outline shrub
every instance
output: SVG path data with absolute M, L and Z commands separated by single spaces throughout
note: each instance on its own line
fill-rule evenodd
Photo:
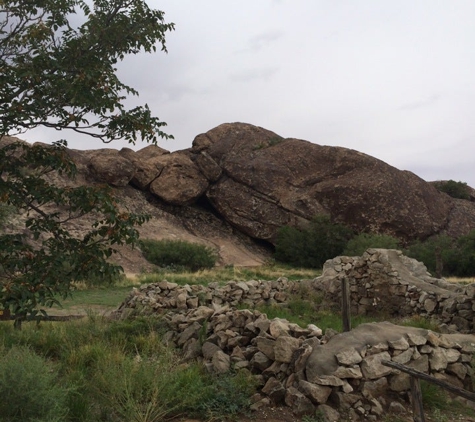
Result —
M 140 241 L 140 245 L 145 258 L 150 262 L 161 267 L 181 268 L 185 268 L 191 271 L 196 271 L 207 268 L 213 268 L 216 263 L 217 257 L 215 253 L 211 248 L 201 245 L 179 240 L 154 240 L 146 239 Z
M 408 256 L 423 262 L 427 267 L 429 271 L 437 274 L 437 276 L 446 275 L 461 277 L 471 277 L 475 276 L 475 228 L 470 233 L 455 240 L 445 235 L 434 236 L 422 242 L 417 242 L 409 246 L 405 253 Z
M 460 181 L 457 182 L 453 180 L 447 181 L 441 181 L 434 184 L 436 188 L 440 191 L 446 193 L 450 196 L 454 198 L 461 199 L 470 199 L 470 194 L 468 184 Z
M 449 273 L 452 275 L 460 277 L 471 277 L 475 276 L 475 228 L 467 235 L 458 238 L 454 247 L 448 255 L 446 267 Z
M 197 403 L 198 415 L 204 415 L 210 420 L 227 420 L 245 412 L 249 410 L 250 403 L 250 398 L 256 390 L 257 383 L 251 374 L 245 371 L 240 371 L 235 374 L 227 374 L 211 377 L 209 377 L 208 382 L 207 393 L 202 397 L 201 402 Z
M 360 256 L 369 248 L 397 249 L 399 246 L 398 239 L 388 235 L 362 233 L 349 240 L 347 244 L 343 253 L 348 256 Z
M 342 253 L 348 241 L 352 236 L 352 230 L 344 225 L 332 223 L 329 216 L 323 215 L 319 215 L 314 218 L 306 228 L 302 229 L 286 226 L 279 229 L 277 236 L 275 255 L 276 260 L 299 267 L 316 268 L 321 268 L 325 261 Z
M 0 357 L 0 414 L 4 422 L 50 421 L 64 421 L 68 412 L 67 408 L 68 390 L 57 383 L 57 373 L 52 365 L 26 347 L 13 346 L 7 353 Z

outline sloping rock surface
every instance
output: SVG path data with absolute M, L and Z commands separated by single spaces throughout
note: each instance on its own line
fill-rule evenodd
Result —
M 377 159 L 350 149 L 318 145 L 298 139 L 283 139 L 271 131 L 245 124 L 222 124 L 195 139 L 192 151 L 206 151 L 223 170 L 223 175 L 207 192 L 207 196 L 219 212 L 229 221 L 252 236 L 273 241 L 277 228 L 285 224 L 296 224 L 302 220 L 307 220 L 320 213 L 330 214 L 333 220 L 346 223 L 359 231 L 371 231 L 390 234 L 404 239 L 424 238 L 448 227 L 450 216 L 463 221 L 466 215 L 450 214 L 455 205 L 450 196 L 438 192 L 435 188 L 412 173 L 399 170 Z M 475 223 L 474 217 L 470 214 L 466 220 L 472 228 Z M 467 204 L 470 209 L 475 209 L 472 203 Z

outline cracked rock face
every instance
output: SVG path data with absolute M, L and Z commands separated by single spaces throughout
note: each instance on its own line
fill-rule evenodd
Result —
M 175 209 L 175 214 L 199 204 L 208 214 L 233 227 L 240 235 L 275 243 L 278 229 L 285 225 L 302 226 L 319 214 L 329 215 L 333 221 L 346 224 L 358 232 L 371 232 L 391 235 L 404 241 L 427 238 L 432 235 L 443 233 L 456 237 L 469 233 L 475 226 L 475 193 L 467 200 L 455 199 L 438 191 L 432 183 L 425 181 L 408 171 L 401 171 L 371 156 L 346 148 L 320 145 L 303 140 L 290 138 L 285 139 L 270 130 L 244 123 L 225 123 L 197 136 L 191 148 L 171 153 L 155 145 L 150 145 L 137 151 L 125 148 L 120 151 L 105 149 L 90 151 L 68 150 L 78 167 L 79 175 L 84 184 L 102 182 L 124 190 L 132 187 Z M 0 144 L 6 144 L 15 138 L 4 137 Z M 428 301 L 425 306 L 429 309 L 435 304 Z
M 330 214 L 334 220 L 345 223 L 360 231 L 369 229 L 407 239 L 426 237 L 446 227 L 453 204 L 452 198 L 438 192 L 435 188 L 412 173 L 399 170 L 377 159 L 353 150 L 337 147 L 323 146 L 296 139 L 284 139 L 272 132 L 248 124 L 235 123 L 221 125 L 196 138 L 193 149 L 197 151 L 205 151 L 223 168 L 223 175 L 205 194 L 224 217 L 245 232 L 256 237 L 273 241 L 278 227 L 284 224 L 296 225 L 303 220 L 308 220 L 317 214 Z

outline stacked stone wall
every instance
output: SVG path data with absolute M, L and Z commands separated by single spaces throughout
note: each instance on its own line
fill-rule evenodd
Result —
M 369 315 L 373 314 L 404 317 L 405 316 L 419 315 L 431 319 L 435 322 L 446 326 L 449 330 L 468 333 L 473 332 L 475 315 L 475 284 L 462 285 L 431 277 L 426 268 L 422 263 L 403 255 L 400 251 L 381 249 L 369 249 L 360 257 L 337 257 L 325 263 L 322 275 L 314 281 L 314 286 L 326 295 L 327 301 L 337 304 L 341 303 L 341 282 L 345 278 L 349 281 L 351 296 L 351 310 L 353 315 Z
M 182 349 L 184 359 L 201 360 L 209 371 L 218 374 L 230 371 L 245 371 L 260 384 L 259 392 L 253 398 L 253 410 L 271 404 L 283 404 L 291 407 L 296 415 L 312 414 L 317 408 L 330 420 L 338 421 L 344 414 L 354 420 L 380 420 L 386 412 L 405 413 L 409 399 L 410 380 L 408 375 L 382 365 L 382 360 L 391 360 L 425 372 L 462 388 L 472 389 L 472 358 L 475 351 L 475 336 L 467 334 L 439 334 L 428 330 L 399 326 L 388 323 L 364 324 L 347 333 L 323 332 L 318 326 L 318 321 L 304 328 L 280 318 L 269 320 L 266 315 L 254 309 L 237 309 L 247 305 L 251 308 L 265 304 L 283 306 L 293 294 L 301 292 L 302 287 L 324 291 L 328 300 L 340 301 L 341 278 L 349 277 L 354 312 L 367 313 L 383 309 L 395 296 L 401 305 L 399 314 L 419 313 L 436 315 L 457 328 L 455 316 L 468 320 L 457 305 L 471 302 L 471 286 L 445 286 L 446 281 L 432 279 L 417 261 L 406 259 L 398 251 L 368 250 L 362 258 L 340 257 L 327 262 L 322 276 L 314 280 L 292 281 L 282 278 L 272 281 L 229 282 L 223 286 L 213 282 L 206 286 L 182 286 L 164 281 L 135 289 L 117 311 L 122 318 L 135 314 L 162 314 L 169 328 L 163 341 Z M 448 311 L 448 301 L 454 304 L 455 315 L 448 318 L 439 309 Z M 436 307 L 429 306 L 429 300 L 436 302 Z

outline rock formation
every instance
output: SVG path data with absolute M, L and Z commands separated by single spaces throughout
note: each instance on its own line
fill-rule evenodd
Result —
M 229 233 L 238 234 L 249 243 L 252 239 L 274 243 L 278 229 L 284 225 L 304 225 L 317 214 L 328 214 L 333 221 L 346 224 L 356 231 L 388 234 L 403 240 L 423 239 L 442 232 L 457 238 L 475 228 L 475 201 L 451 198 L 412 173 L 399 170 L 377 159 L 354 150 L 338 147 L 323 146 L 297 139 L 285 139 L 266 129 L 243 123 L 232 123 L 221 125 L 195 138 L 191 148 L 171 153 L 157 146 L 150 145 L 138 151 L 125 148 L 119 151 L 104 149 L 89 151 L 69 150 L 70 157 L 76 162 L 79 172 L 76 184 L 106 183 L 116 188 L 118 197 L 135 198 L 134 209 L 150 209 L 149 203 L 159 210 L 151 213 L 154 217 L 165 212 L 171 221 L 180 216 L 180 237 L 186 232 L 197 241 L 204 234 L 203 244 L 215 243 L 220 234 L 207 228 L 207 220 L 212 220 L 215 228 L 221 225 Z M 230 262 L 227 255 L 220 262 L 247 265 L 238 260 Z M 199 224 L 191 224 L 193 218 L 199 214 Z M 4 137 L 0 144 L 10 142 L 12 138 Z M 227 248 L 218 246 L 218 255 Z M 266 258 L 261 254 L 256 261 L 261 262 Z M 153 238 L 169 236 L 152 234 Z
M 243 123 L 221 125 L 195 138 L 192 148 L 171 153 L 155 146 L 148 146 L 136 152 L 126 148 L 115 154 L 108 150 L 99 150 L 95 153 L 74 151 L 75 155 L 87 156 L 89 177 L 116 186 L 122 186 L 128 178 L 131 185 L 150 193 L 165 203 L 186 207 L 204 203 L 220 218 L 251 238 L 274 242 L 278 228 L 284 225 L 302 225 L 318 214 L 329 214 L 333 221 L 343 223 L 358 231 L 385 233 L 403 240 L 422 239 L 438 233 L 446 233 L 455 237 L 467 233 L 475 227 L 475 202 L 451 198 L 412 173 L 399 170 L 377 159 L 354 150 L 338 147 L 323 146 L 297 139 L 285 139 L 266 129 Z

